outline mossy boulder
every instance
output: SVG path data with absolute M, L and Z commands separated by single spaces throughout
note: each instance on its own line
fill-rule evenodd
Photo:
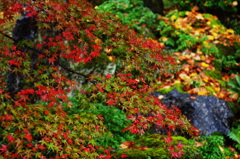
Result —
M 175 84 L 173 87 L 167 88 L 162 88 L 156 91 L 159 92 L 157 93 L 164 94 L 164 95 L 170 92 L 175 89 L 179 91 L 178 92 L 184 93 L 188 93 L 182 89 L 185 88 L 183 87 L 185 86 L 179 83 Z
M 146 136 L 142 136 L 134 142 L 134 147 L 130 149 L 121 149 L 119 150 L 114 154 L 114 158 L 121 158 L 121 155 L 126 155 L 128 159 L 167 159 L 171 158 L 171 155 L 169 150 L 169 146 L 175 146 L 179 144 L 184 145 L 182 148 L 184 153 L 182 157 L 180 158 L 187 159 L 203 159 L 202 155 L 194 145 L 189 141 L 185 138 L 181 136 L 172 136 L 172 142 L 170 143 L 165 143 L 165 140 L 167 136 L 158 134 L 154 134 Z

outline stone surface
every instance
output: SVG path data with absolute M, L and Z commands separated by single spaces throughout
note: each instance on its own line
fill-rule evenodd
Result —
M 174 90 L 163 96 L 161 100 L 164 104 L 170 107 L 173 105 L 179 108 L 182 112 L 190 121 L 190 123 L 200 130 L 202 136 L 203 135 L 210 135 L 216 132 L 227 134 L 229 133 L 229 126 L 230 122 L 233 117 L 233 113 L 229 108 L 229 106 L 227 102 L 223 100 L 217 98 L 213 96 L 208 96 L 192 95 L 185 93 L 180 93 L 176 90 Z M 159 94 L 155 93 L 155 95 L 161 95 Z

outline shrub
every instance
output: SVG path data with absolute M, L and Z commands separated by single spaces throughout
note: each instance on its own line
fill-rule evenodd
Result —
M 0 152 L 2 157 L 7 158 L 82 158 L 111 157 L 110 148 L 104 147 L 110 144 L 101 145 L 99 139 L 111 133 L 107 129 L 102 117 L 96 112 L 87 112 L 81 110 L 92 110 L 96 108 L 95 103 L 106 105 L 123 111 L 130 122 L 128 127 L 124 131 L 136 134 L 142 134 L 156 123 L 170 132 L 177 128 L 193 136 L 198 135 L 198 131 L 187 120 L 178 109 L 170 110 L 150 94 L 158 85 L 156 77 L 169 69 L 169 65 L 174 63 L 174 58 L 170 57 L 162 52 L 163 45 L 155 40 L 143 38 L 134 31 L 119 23 L 112 15 L 100 14 L 93 9 L 90 4 L 82 0 L 57 1 L 53 0 L 46 1 L 36 0 L 32 3 L 28 3 L 24 0 L 15 1 L 1 0 L 3 15 L 0 20 L 0 63 L 5 65 L 0 69 L 0 124 L 1 132 L 0 137 L 1 141 Z M 15 20 L 20 17 L 20 12 L 25 10 L 26 18 L 32 18 L 36 23 L 33 27 L 38 27 L 37 37 L 32 42 L 28 39 L 18 41 L 8 33 L 14 28 Z M 119 64 L 116 73 L 107 75 L 90 71 L 87 75 L 79 72 L 78 67 L 82 68 L 84 64 L 94 66 L 96 61 L 105 63 L 110 62 Z M 68 98 L 69 92 L 74 89 L 72 95 L 80 100 L 79 107 L 72 110 L 66 110 L 66 106 L 71 108 L 72 103 Z M 9 83 L 17 84 L 16 91 L 8 90 Z M 82 82 L 77 78 L 70 78 L 71 74 L 83 78 L 87 82 Z M 9 73 L 15 83 L 8 78 Z M 22 10 L 23 3 L 26 7 Z M 105 113 L 99 108 L 100 113 Z
M 120 19 L 120 21 L 124 24 L 128 25 L 129 27 L 134 29 L 142 34 L 146 36 L 153 36 L 151 32 L 152 28 L 152 32 L 157 26 L 157 15 L 154 14 L 150 9 L 143 6 L 143 1 L 141 0 L 109 0 L 104 2 L 104 3 L 97 7 L 97 10 L 102 13 L 109 12 L 113 14 Z
M 177 0 L 172 0 L 174 1 L 170 1 L 180 10 L 190 10 L 195 6 L 199 7 L 201 12 L 207 12 L 214 15 L 217 15 L 218 17 L 225 26 L 229 28 L 233 28 L 236 32 L 238 35 L 240 32 L 240 28 L 238 24 L 240 20 L 239 17 L 240 10 L 239 9 L 239 0 L 235 0 L 217 1 L 217 2 L 213 0 L 189 0 L 185 1 Z
M 231 131 L 228 135 L 228 137 L 232 139 L 232 140 L 236 142 L 235 146 L 240 152 L 240 126 L 236 127 L 238 128 L 231 128 Z
M 232 156 L 234 155 L 229 149 L 224 146 L 224 138 L 225 137 L 216 135 L 213 135 L 209 136 L 203 136 L 201 141 L 203 144 L 203 146 L 198 147 L 199 151 L 203 154 L 203 158 L 209 159 L 216 158 L 226 158 L 228 156 Z
M 183 51 L 181 50 L 189 49 L 196 52 L 203 52 L 207 54 L 219 54 L 218 45 L 231 46 L 235 44 L 235 43 L 239 43 L 239 38 L 235 35 L 233 30 L 225 28 L 220 22 L 217 18 L 209 14 L 204 14 L 197 12 L 197 8 L 194 8 L 190 11 L 173 11 L 169 13 L 164 17 L 161 18 L 159 25 L 159 29 L 162 36 L 161 41 L 168 45 L 169 45 L 178 51 Z

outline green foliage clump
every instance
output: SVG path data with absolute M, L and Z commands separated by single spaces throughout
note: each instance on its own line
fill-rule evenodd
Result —
M 238 94 L 240 97 L 240 76 L 237 74 L 234 80 L 232 80 L 228 81 L 228 85 L 230 86 L 230 90 L 235 93 L 239 93 Z M 240 102 L 240 98 L 238 100 L 238 102 Z
M 237 0 L 233 0 L 219 1 L 217 4 L 215 0 L 189 0 L 185 1 L 177 0 L 172 0 L 173 3 L 177 4 L 180 9 L 185 10 L 190 10 L 193 6 L 197 6 L 201 8 L 201 9 L 206 8 L 220 8 L 225 11 L 228 11 L 237 12 L 238 8 L 235 6 L 236 7 L 232 7 L 232 3 Z
M 191 158 L 200 159 L 202 158 L 196 147 L 190 142 L 185 138 L 180 136 L 172 136 L 172 140 L 170 143 L 166 143 L 165 140 L 167 136 L 162 135 L 158 134 L 154 134 L 146 136 L 141 136 L 139 139 L 135 140 L 134 148 L 130 149 L 125 149 L 117 151 L 115 155 L 114 156 L 115 158 L 119 158 L 123 154 L 127 156 L 131 159 L 166 159 L 171 158 L 171 153 L 169 149 L 168 148 L 172 146 L 177 146 L 175 145 L 181 144 L 183 147 L 183 156 L 180 157 L 183 158 Z
M 127 25 L 131 28 L 136 30 L 144 35 L 153 36 L 149 31 L 148 28 L 154 28 L 158 25 L 156 21 L 157 15 L 152 12 L 149 8 L 143 6 L 143 1 L 141 0 L 109 0 L 107 1 L 106 1 L 102 4 L 100 6 L 96 7 L 99 12 L 109 12 L 115 15 L 120 19 L 122 23 Z
M 156 91 L 162 94 L 166 94 L 170 92 L 175 89 L 179 92 L 184 93 L 185 93 L 187 92 L 183 90 L 184 85 L 180 83 L 175 84 L 173 87 L 167 88 L 162 88 Z
M 127 131 L 121 131 L 127 126 L 131 124 L 130 120 L 127 119 L 123 111 L 115 107 L 110 107 L 105 105 L 99 104 L 91 104 L 84 108 L 81 101 L 76 98 L 72 97 L 70 99 L 72 103 L 71 109 L 66 107 L 66 112 L 68 112 L 68 114 L 72 116 L 80 112 L 87 114 L 94 114 L 104 121 L 103 122 L 103 123 L 106 128 L 105 133 L 101 137 L 96 139 L 97 144 L 100 146 L 116 148 L 118 148 L 121 143 L 125 141 L 129 141 L 134 139 L 135 135 Z
M 169 12 L 166 16 L 161 18 L 162 19 L 159 23 L 158 29 L 162 36 L 161 41 L 172 48 L 177 51 L 181 51 L 186 49 L 190 49 L 192 51 L 199 52 L 203 52 L 207 54 L 219 54 L 218 46 L 222 43 L 221 39 L 228 39 L 229 41 L 234 40 L 234 31 L 225 28 L 217 18 L 210 14 L 204 14 L 196 12 L 197 8 L 194 8 L 190 11 L 173 11 Z M 234 45 L 227 42 L 228 43 L 224 43 L 225 46 Z M 230 36 L 224 36 L 228 34 Z
M 203 144 L 203 146 L 198 147 L 198 149 L 202 154 L 204 159 L 226 158 L 228 156 L 232 156 L 234 155 L 229 149 L 224 146 L 224 137 L 222 136 L 216 135 L 213 135 L 209 136 L 203 136 L 201 141 Z
M 178 0 L 172 0 L 172 6 L 174 5 L 180 10 L 190 10 L 193 8 L 191 7 L 198 6 L 202 13 L 203 12 L 208 12 L 212 14 L 216 15 L 220 18 L 224 25 L 226 25 L 226 26 L 234 29 L 237 33 L 238 34 L 240 34 L 240 29 L 239 24 L 238 26 L 240 20 L 238 14 L 239 16 L 240 11 L 239 6 L 239 0 L 231 0 L 217 1 L 217 2 L 214 0 L 188 0 L 184 1 Z
M 209 76 L 215 79 L 222 80 L 222 74 L 220 72 L 216 71 L 208 70 L 204 70 L 204 73 Z
M 126 126 L 130 124 L 130 120 L 127 119 L 123 111 L 119 109 L 112 107 L 106 106 L 101 104 L 97 104 L 96 107 L 98 109 L 93 110 L 96 114 L 101 115 L 104 119 L 103 118 L 105 127 L 106 125 L 107 130 L 111 132 L 112 136 L 106 135 L 105 136 L 100 138 L 97 140 L 99 144 L 107 147 L 107 146 L 115 148 L 118 148 L 121 143 L 125 141 L 130 141 L 134 139 L 135 135 L 130 133 L 131 132 L 125 131 L 123 133 L 123 129 L 127 127 Z
M 232 139 L 232 140 L 236 142 L 235 148 L 236 147 L 240 152 L 240 126 L 236 127 L 238 128 L 232 128 L 230 134 L 229 132 L 228 137 Z

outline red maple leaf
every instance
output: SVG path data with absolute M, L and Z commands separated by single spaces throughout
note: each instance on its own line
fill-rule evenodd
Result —
M 42 150 L 47 149 L 44 145 L 40 144 L 38 147 L 38 149 Z
M 107 74 L 106 77 L 108 79 L 110 79 L 112 76 L 112 74 Z
M 108 100 L 106 103 L 109 105 L 113 105 L 115 102 L 115 100 Z
M 7 150 L 7 146 L 2 144 L 2 148 L 1 146 L 0 151 L 2 151 L 2 153 L 9 151 Z
M 5 120 L 7 120 L 11 121 L 12 119 L 12 115 L 9 115 L 5 114 Z
M 29 133 L 25 135 L 25 139 L 27 139 L 27 141 L 31 142 L 33 138 L 32 139 L 31 133 L 30 135 Z
M 129 156 L 123 154 L 122 156 L 121 154 L 121 158 L 125 158 Z
M 12 65 L 16 66 L 20 66 L 20 62 L 19 64 L 16 60 L 10 60 L 8 61 L 9 65 L 13 66 Z
M 5 138 L 9 139 L 8 140 L 8 142 L 10 142 L 16 139 L 11 135 Z
M 173 138 L 169 137 L 163 140 L 165 140 L 165 143 L 171 143 L 172 141 L 172 139 Z

